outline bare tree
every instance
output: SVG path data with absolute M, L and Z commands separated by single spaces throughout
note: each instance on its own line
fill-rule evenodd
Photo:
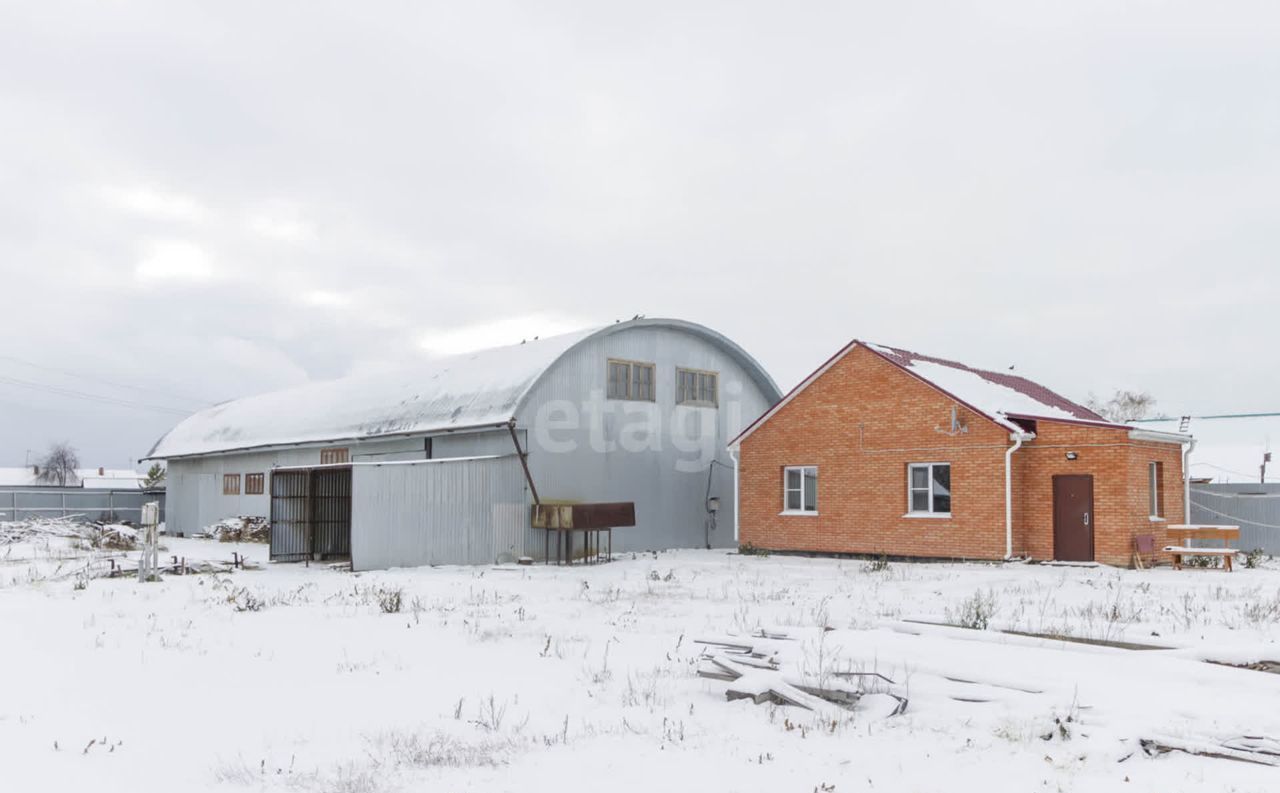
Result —
M 1156 404 L 1155 398 L 1147 392 L 1136 392 L 1121 389 L 1115 391 L 1112 396 L 1104 401 L 1091 393 L 1087 403 L 1089 409 L 1111 421 L 1122 423 L 1146 418 L 1152 413 Z
M 61 486 L 74 485 L 78 483 L 76 472 L 79 462 L 77 451 L 68 441 L 51 444 L 38 466 L 37 479 L 43 483 Z

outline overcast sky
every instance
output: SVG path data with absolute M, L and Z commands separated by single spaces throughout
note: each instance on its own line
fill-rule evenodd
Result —
M 1273 2 L 694 3 L 270 2 L 10 2 L 0 7 L 0 465 L 20 463 L 53 440 L 72 440 L 86 465 L 127 465 L 188 410 L 216 401 L 482 343 L 501 343 L 641 314 L 701 321 L 740 342 L 787 389 L 854 336 L 1025 374 L 1077 399 L 1123 387 L 1149 389 L 1170 413 L 1280 410 L 1277 251 L 1280 247 L 1280 6 Z

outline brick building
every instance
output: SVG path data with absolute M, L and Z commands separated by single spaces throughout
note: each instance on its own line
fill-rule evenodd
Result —
M 1112 422 L 1042 386 L 1010 373 L 978 370 L 959 363 L 853 340 L 739 435 L 731 446 L 738 458 L 738 542 L 768 550 L 994 560 L 1015 557 L 1131 564 L 1135 536 L 1152 534 L 1158 548 L 1165 540 L 1163 526 L 1184 521 L 1184 454 L 1190 436 L 1143 430 Z

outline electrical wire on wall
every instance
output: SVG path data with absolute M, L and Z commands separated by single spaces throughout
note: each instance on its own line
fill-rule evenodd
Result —
M 712 477 L 716 466 L 720 466 L 731 471 L 733 467 L 718 460 L 713 459 L 708 467 L 708 473 L 704 504 L 707 515 L 704 521 L 704 532 L 705 546 L 708 551 L 711 547 L 711 534 L 716 530 L 717 518 L 719 507 L 719 498 L 711 496 Z

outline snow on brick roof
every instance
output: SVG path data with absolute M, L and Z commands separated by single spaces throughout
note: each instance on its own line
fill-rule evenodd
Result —
M 1045 387 L 1026 378 L 1009 373 L 977 369 L 962 363 L 877 344 L 863 343 L 865 346 L 1015 432 L 1018 428 L 1009 418 L 1028 418 L 1111 424 L 1107 419 Z
M 147 455 L 147 460 L 288 444 L 342 440 L 496 425 L 510 421 L 525 393 L 543 372 L 568 349 L 600 329 L 596 328 L 429 361 L 392 373 L 318 382 L 223 403 L 193 414 L 160 439 Z
M 977 369 L 955 361 L 923 355 L 903 349 L 854 340 L 834 355 L 731 441 L 730 446 L 737 446 L 812 383 L 857 347 L 864 347 L 957 400 L 1012 432 L 1022 432 L 1023 428 L 1011 419 L 1040 419 L 1086 423 L 1118 428 L 1126 426 L 1111 422 L 1090 410 L 1028 379 L 1011 374 Z

